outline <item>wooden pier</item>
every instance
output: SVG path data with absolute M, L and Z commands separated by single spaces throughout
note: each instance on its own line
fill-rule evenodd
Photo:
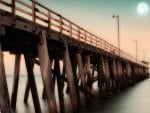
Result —
M 81 105 L 81 92 L 84 95 L 86 104 L 89 105 L 93 95 L 92 92 L 92 86 L 94 82 L 98 81 L 98 86 L 100 94 L 99 96 L 107 96 L 116 92 L 121 91 L 126 88 L 136 83 L 149 77 L 149 71 L 148 65 L 142 62 L 137 60 L 133 57 L 127 53 L 117 48 L 111 44 L 80 27 L 69 20 L 37 2 L 33 0 L 24 1 L 22 0 L 0 0 L 0 69 L 0 113 L 11 113 L 11 109 L 15 109 L 16 107 L 19 81 L 20 65 L 21 59 L 21 55 L 24 56 L 28 77 L 24 98 L 24 102 L 27 103 L 28 101 L 29 91 L 31 91 L 34 107 L 36 113 L 42 113 L 37 89 L 38 85 L 36 84 L 35 77 L 33 70 L 34 69 L 34 65 L 38 65 L 40 67 L 43 84 L 43 98 L 47 101 L 49 113 L 58 113 L 57 108 L 55 90 L 55 82 L 57 82 L 57 89 L 59 97 L 59 102 L 60 112 L 65 113 L 64 92 L 64 84 L 67 83 L 67 89 L 66 93 L 69 93 L 70 98 L 73 112 L 77 113 L 78 109 Z M 12 94 L 10 99 L 9 95 L 10 91 L 8 91 L 4 65 L 3 60 L 3 52 L 8 51 L 15 56 L 15 61 L 14 80 Z

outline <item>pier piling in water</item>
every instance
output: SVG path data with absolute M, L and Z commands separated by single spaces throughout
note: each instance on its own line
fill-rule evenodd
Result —
M 119 49 L 100 38 L 82 28 L 60 15 L 37 2 L 32 0 L 29 0 L 29 4 L 22 0 L 11 0 L 11 4 L 6 0 L 0 0 L 0 4 L 12 10 L 9 12 L 4 10 L 0 10 L 0 113 L 11 113 L 11 108 L 15 109 L 16 108 L 19 80 L 21 57 L 21 55 L 24 55 L 27 72 L 27 80 L 24 98 L 24 104 L 28 102 L 29 93 L 30 89 L 31 91 L 34 107 L 36 113 L 42 113 L 42 111 L 39 100 L 38 92 L 36 84 L 35 76 L 33 70 L 34 64 L 37 64 L 40 68 L 43 87 L 43 96 L 47 103 L 48 107 L 49 113 L 58 113 L 58 107 L 61 113 L 65 113 L 67 107 L 65 103 L 64 91 L 66 86 L 68 97 L 70 98 L 72 110 L 75 113 L 77 113 L 83 102 L 82 93 L 85 100 L 86 105 L 90 105 L 91 100 L 96 96 L 93 93 L 94 88 L 93 87 L 96 82 L 99 90 L 99 92 L 101 97 L 110 96 L 116 92 L 121 91 L 126 88 L 136 83 L 149 77 L 149 68 L 147 64 L 143 62 L 136 60 L 131 56 L 127 53 Z M 15 63 L 14 78 L 11 99 L 11 103 L 10 105 L 9 92 L 7 86 L 3 57 L 3 52 L 7 51 L 15 55 Z M 31 17 L 33 19 L 29 19 L 21 15 L 15 13 L 19 11 L 23 13 Z M 58 91 L 59 104 L 56 103 L 56 96 L 55 91 Z M 25 7 L 20 7 L 19 3 Z M 25 9 L 29 7 L 30 11 Z

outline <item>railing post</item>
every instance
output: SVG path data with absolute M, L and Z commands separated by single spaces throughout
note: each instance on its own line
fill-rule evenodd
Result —
M 97 46 L 97 41 L 98 41 L 97 37 L 95 37 L 96 39 L 96 48 Z
M 93 42 L 92 39 L 92 34 L 90 34 L 91 46 Z
M 48 11 L 48 28 L 51 29 L 51 13 L 52 12 Z
M 60 19 L 60 33 L 62 33 L 63 27 L 62 29 L 63 23 L 62 17 L 63 16 L 59 15 Z
M 35 4 L 34 0 L 32 2 L 32 20 L 34 24 L 36 22 L 36 18 L 35 9 Z
M 70 35 L 72 38 L 72 24 L 70 22 Z
M 86 32 L 84 29 L 84 33 L 85 43 L 87 38 Z
M 80 28 L 78 28 L 78 38 L 80 41 Z
M 15 16 L 16 14 L 15 10 L 16 4 L 15 5 L 16 1 L 17 0 L 12 0 L 12 15 Z

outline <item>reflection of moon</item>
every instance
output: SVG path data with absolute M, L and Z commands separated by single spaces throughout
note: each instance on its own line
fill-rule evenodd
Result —
M 137 7 L 137 11 L 140 15 L 144 15 L 148 14 L 149 10 L 149 7 L 147 3 L 143 2 L 142 2 L 140 3 L 139 3 Z

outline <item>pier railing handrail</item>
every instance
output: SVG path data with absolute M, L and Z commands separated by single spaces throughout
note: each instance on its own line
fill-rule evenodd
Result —
M 25 15 L 26 15 L 32 18 L 30 20 L 34 23 L 42 25 L 48 28 L 48 29 L 52 29 L 65 34 L 71 37 L 81 41 L 88 44 L 104 50 L 108 52 L 109 53 L 119 56 L 130 61 L 140 65 L 148 67 L 147 66 L 147 65 L 136 59 L 127 53 L 123 51 L 118 49 L 118 48 L 104 40 L 82 28 L 54 11 L 48 8 L 34 0 L 29 0 L 26 2 L 22 0 L 0 0 L 0 3 L 6 7 L 10 8 L 13 16 L 19 15 L 20 16 L 27 19 Z M 20 14 L 18 13 L 22 13 L 22 15 Z M 22 6 L 24 7 L 21 7 Z

